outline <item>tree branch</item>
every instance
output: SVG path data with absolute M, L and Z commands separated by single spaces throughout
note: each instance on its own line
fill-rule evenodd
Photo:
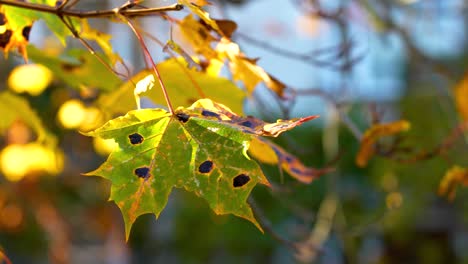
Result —
M 119 10 L 119 8 L 104 10 L 89 11 L 69 10 L 58 7 L 58 8 L 51 6 L 11 0 L 0 0 L 0 4 L 22 8 L 26 9 L 33 10 L 45 13 L 49 13 L 61 16 L 65 16 L 83 18 L 97 18 L 104 17 L 115 16 L 117 11 L 122 15 L 128 17 L 145 16 L 153 14 L 158 13 L 169 11 L 178 11 L 183 9 L 183 6 L 179 4 L 175 4 L 167 6 L 151 8 L 133 9 L 129 9 Z

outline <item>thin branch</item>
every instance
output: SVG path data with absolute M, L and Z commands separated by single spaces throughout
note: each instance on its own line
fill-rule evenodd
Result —
M 296 243 L 293 242 L 284 238 L 280 235 L 276 233 L 273 229 L 271 225 L 266 218 L 262 211 L 257 205 L 255 201 L 251 196 L 248 200 L 248 202 L 251 207 L 255 217 L 258 221 L 260 225 L 264 230 L 266 233 L 270 234 L 272 238 L 276 240 L 288 248 L 295 252 L 298 252 L 298 248 L 296 244 Z
M 174 4 L 167 6 L 150 8 L 138 9 L 128 9 L 120 10 L 118 8 L 103 10 L 90 11 L 70 10 L 64 9 L 61 5 L 57 8 L 52 6 L 31 3 L 19 1 L 9 0 L 0 0 L 0 4 L 33 10 L 45 13 L 49 13 L 57 15 L 73 17 L 84 18 L 92 18 L 109 17 L 116 16 L 116 12 L 119 11 L 119 14 L 128 17 L 145 16 L 168 11 L 178 11 L 183 9 L 183 6 L 179 4 Z
M 464 135 L 465 131 L 468 131 L 468 122 L 464 122 L 456 126 L 446 138 L 438 145 L 432 149 L 428 151 L 422 151 L 412 156 L 406 158 L 395 156 L 395 155 L 400 149 L 395 147 L 386 152 L 380 150 L 377 153 L 382 156 L 396 161 L 402 163 L 411 164 L 419 161 L 428 160 L 440 155 L 444 153 L 454 146 L 458 138 Z
M 143 38 L 139 32 L 137 30 L 133 24 L 127 17 L 123 16 L 119 16 L 119 18 L 125 21 L 132 30 L 137 38 L 142 48 L 146 58 L 151 62 L 151 66 L 158 80 L 170 113 L 174 115 L 174 110 L 168 94 L 167 89 L 164 83 L 155 63 L 145 43 Z
M 312 96 L 316 96 L 321 98 L 331 104 L 338 111 L 341 122 L 345 125 L 357 140 L 361 140 L 363 133 L 342 109 L 342 105 L 337 102 L 336 99 L 326 92 L 321 89 L 300 89 L 302 90 L 293 89 L 295 96 L 304 95 Z
M 163 51 L 168 52 L 170 56 L 175 59 L 175 61 L 178 65 L 184 72 L 189 79 L 192 84 L 197 91 L 200 97 L 203 98 L 207 98 L 207 97 L 203 91 L 200 86 L 195 80 L 186 67 L 179 62 L 179 61 L 174 58 L 176 58 L 176 54 L 170 50 L 168 49 Z M 137 29 L 146 37 L 152 40 L 162 47 L 163 49 L 166 45 L 160 40 L 152 35 L 151 34 L 140 27 L 136 26 Z
M 79 40 L 91 54 L 95 56 L 99 62 L 103 65 L 110 71 L 118 76 L 124 77 L 125 79 L 129 77 L 115 70 L 101 57 L 89 43 L 81 37 L 74 27 L 72 23 L 69 19 L 69 17 L 64 17 L 60 15 L 58 15 L 61 20 L 65 26 L 69 29 L 73 36 L 75 38 Z M 128 73 L 128 67 L 124 67 L 126 68 Z

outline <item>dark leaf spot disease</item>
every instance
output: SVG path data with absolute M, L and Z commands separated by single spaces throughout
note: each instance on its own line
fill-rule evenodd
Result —
M 150 169 L 149 167 L 142 167 L 138 168 L 134 170 L 134 174 L 139 177 L 144 179 L 148 179 L 151 176 Z
M 137 133 L 134 133 L 128 136 L 128 137 L 130 141 L 130 142 L 132 145 L 141 144 L 144 140 L 143 136 L 141 134 Z
M 213 167 L 213 162 L 209 160 L 206 161 L 204 161 L 201 165 L 200 163 L 199 169 L 198 169 L 200 173 L 208 173 L 212 171 Z
M 244 174 L 241 174 L 237 176 L 233 179 L 233 186 L 236 187 L 241 187 L 248 183 L 250 181 L 250 177 Z

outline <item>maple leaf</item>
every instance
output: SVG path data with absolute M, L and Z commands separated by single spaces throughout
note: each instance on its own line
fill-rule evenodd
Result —
M 252 93 L 256 87 L 260 82 L 264 82 L 267 87 L 273 91 L 279 96 L 282 96 L 286 86 L 278 80 L 269 74 L 261 67 L 256 64 L 256 60 L 245 57 L 241 51 L 239 45 L 230 41 L 229 39 L 223 38 L 218 44 L 215 51 L 218 51 L 220 60 L 227 58 L 229 62 L 229 67 L 234 80 L 243 82 L 248 92 Z
M 361 143 L 359 151 L 356 157 L 356 164 L 360 167 L 365 167 L 370 159 L 374 153 L 374 143 L 379 139 L 383 137 L 395 134 L 406 131 L 410 128 L 410 123 L 405 120 L 401 120 L 397 121 L 383 124 L 376 124 L 369 128 L 364 134 L 361 140 Z
M 85 174 L 104 177 L 112 182 L 110 199 L 116 203 L 123 213 L 127 240 L 132 225 L 138 216 L 152 212 L 157 218 L 165 206 L 172 188 L 183 188 L 205 199 L 216 214 L 233 214 L 248 220 L 261 229 L 246 201 L 252 190 L 258 183 L 269 186 L 269 183 L 257 163 L 247 155 L 250 143 L 257 135 L 268 134 L 260 131 L 253 133 L 252 128 L 239 123 L 242 118 L 236 115 L 225 106 L 206 99 L 201 99 L 188 108 L 178 108 L 173 115 L 161 109 L 147 109 L 131 111 L 124 116 L 111 120 L 96 130 L 85 134 L 90 136 L 116 140 L 119 146 L 97 170 Z M 284 120 L 269 126 L 279 125 L 276 130 L 279 134 L 293 127 L 283 125 L 288 121 Z

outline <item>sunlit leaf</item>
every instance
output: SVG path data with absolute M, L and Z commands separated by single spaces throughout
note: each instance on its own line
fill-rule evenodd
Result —
M 202 9 L 202 6 L 208 4 L 208 2 L 206 1 L 202 1 L 182 0 L 178 0 L 179 3 L 188 7 L 194 13 L 202 19 L 205 23 L 218 32 L 222 33 L 221 29 L 218 26 L 215 20 L 214 20 L 210 17 L 209 13 Z
M 223 38 L 221 42 L 217 45 L 216 49 L 219 53 L 219 59 L 228 58 L 230 70 L 235 81 L 242 81 L 249 93 L 252 93 L 260 82 L 264 82 L 266 86 L 277 94 L 278 96 L 282 96 L 286 86 L 278 80 L 269 75 L 264 69 L 256 64 L 256 60 L 250 59 L 244 56 L 240 50 L 238 44 L 234 43 L 227 39 Z
M 192 116 L 193 109 L 178 109 L 175 116 L 160 109 L 147 109 L 132 111 L 125 116 L 110 121 L 89 135 L 106 139 L 115 139 L 119 146 L 99 169 L 87 174 L 101 176 L 112 181 L 111 197 L 121 209 L 124 215 L 127 238 L 132 224 L 139 215 L 152 213 L 158 216 L 165 206 L 169 195 L 173 187 L 184 188 L 205 199 L 216 214 L 232 214 L 245 218 L 259 227 L 246 200 L 250 193 L 257 183 L 268 185 L 268 182 L 257 164 L 248 158 L 246 152 L 253 135 L 245 133 L 235 126 L 215 120 L 206 119 L 201 116 Z
M 186 42 L 191 49 L 196 53 L 202 55 L 208 59 L 214 58 L 217 56 L 217 52 L 212 48 L 211 43 L 216 39 L 210 34 L 210 30 L 203 25 L 190 14 L 189 14 L 177 24 L 177 29 L 181 36 L 181 39 Z
M 375 124 L 365 132 L 361 141 L 360 149 L 356 157 L 356 164 L 361 167 L 365 167 L 370 159 L 374 153 L 374 143 L 379 139 L 383 137 L 393 135 L 402 132 L 407 131 L 410 127 L 410 123 L 405 120 L 401 120 L 393 122 L 382 124 Z
M 55 74 L 55 76 L 65 83 L 76 89 L 80 89 L 84 87 L 97 89 L 107 91 L 115 90 L 119 85 L 121 81 L 115 74 L 108 69 L 92 54 L 88 50 L 74 49 L 69 50 L 60 56 L 46 54 L 33 46 L 29 45 L 27 48 L 31 60 L 46 66 Z
M 438 193 L 442 196 L 447 196 L 451 200 L 455 199 L 456 194 L 456 190 L 457 186 L 461 185 L 467 188 L 468 184 L 468 168 L 464 168 L 456 165 L 451 168 L 447 170 L 443 178 L 440 183 Z
M 238 122 L 242 119 L 225 106 L 205 98 L 196 102 L 190 108 L 178 108 L 173 115 L 161 109 L 147 109 L 131 111 L 124 116 L 110 121 L 98 129 L 86 135 L 115 140 L 119 146 L 101 167 L 86 175 L 96 175 L 109 179 L 112 183 L 110 199 L 116 202 L 124 216 L 127 238 L 129 234 L 131 226 L 138 216 L 148 213 L 158 216 L 165 206 L 172 188 L 183 188 L 205 199 L 216 214 L 233 214 L 251 221 L 261 230 L 246 200 L 254 187 L 259 183 L 269 185 L 258 164 L 247 156 L 250 143 L 256 136 L 264 133 Z M 285 132 L 292 127 L 283 127 Z
M 203 97 L 201 93 L 215 101 L 219 102 L 228 106 L 236 112 L 242 112 L 243 101 L 246 94 L 228 80 L 224 78 L 212 76 L 202 72 L 187 68 L 183 60 L 170 59 L 157 65 L 159 71 L 168 89 L 169 96 L 174 105 L 189 105 Z M 117 113 L 121 114 L 137 108 L 133 94 L 136 84 L 141 80 L 154 73 L 150 70 L 144 70 L 131 78 L 131 80 L 125 83 L 116 91 L 108 95 L 103 95 L 99 100 L 99 106 L 111 116 Z M 149 91 L 139 95 L 148 97 L 160 105 L 165 105 L 165 101 L 160 86 L 159 82 L 156 81 L 153 88 Z

